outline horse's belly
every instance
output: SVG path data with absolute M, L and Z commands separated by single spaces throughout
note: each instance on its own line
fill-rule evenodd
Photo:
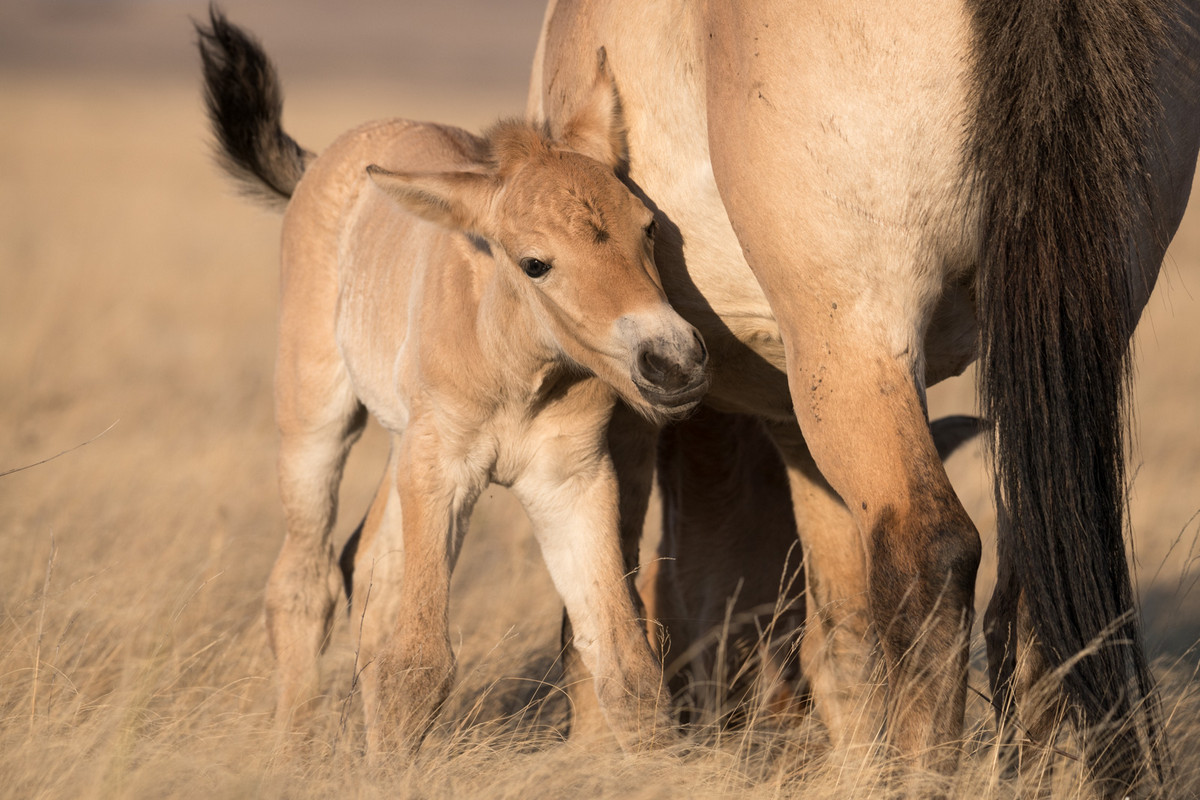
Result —
M 790 417 L 792 405 L 786 377 L 786 361 L 780 331 L 772 308 L 745 260 L 702 152 L 691 154 L 695 160 L 688 164 L 679 163 L 688 148 L 680 147 L 674 151 L 674 169 L 662 170 L 658 161 L 651 159 L 630 173 L 640 185 L 655 187 L 653 196 L 663 214 L 682 235 L 658 246 L 657 259 L 664 287 L 675 309 L 701 332 L 709 351 L 712 379 L 709 402 L 723 410 L 781 418 Z M 686 181 L 679 180 L 679 172 L 691 172 L 694 178 Z
M 415 223 L 386 205 L 388 201 L 377 192 L 365 192 L 358 199 L 339 253 L 339 292 L 337 310 L 337 343 L 357 397 L 385 428 L 398 433 L 407 425 L 409 411 L 402 385 L 409 359 L 412 298 L 419 290 L 419 266 L 423 260 L 422 237 L 414 234 Z

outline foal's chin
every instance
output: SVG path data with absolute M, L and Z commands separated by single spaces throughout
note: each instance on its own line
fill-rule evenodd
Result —
M 679 421 L 688 417 L 699 407 L 709 388 L 709 378 L 705 377 L 694 384 L 676 392 L 664 392 L 655 387 L 637 382 L 635 384 L 643 401 L 649 406 L 649 416 L 656 421 L 661 422 Z

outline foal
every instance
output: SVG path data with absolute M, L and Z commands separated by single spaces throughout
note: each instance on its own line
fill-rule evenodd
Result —
M 285 723 L 317 693 L 317 660 L 328 638 L 341 587 L 330 538 L 343 464 L 370 411 L 393 437 L 388 470 L 373 512 L 377 530 L 358 560 L 371 585 L 363 618 L 364 694 L 370 751 L 415 751 L 451 687 L 455 665 L 446 622 L 450 577 L 475 500 L 491 482 L 511 487 L 532 520 L 547 567 L 573 621 L 576 647 L 594 677 L 600 709 L 624 746 L 638 746 L 668 724 L 660 676 L 631 599 L 618 529 L 628 478 L 618 485 L 616 459 L 650 459 L 652 423 L 692 411 L 707 389 L 706 352 L 698 333 L 668 306 L 653 259 L 653 215 L 614 175 L 625 156 L 619 105 L 602 50 L 590 101 L 555 134 L 530 124 L 504 121 L 479 138 L 457 128 L 395 120 L 370 123 L 344 134 L 317 158 L 282 131 L 280 89 L 273 68 L 255 41 L 214 11 L 199 33 L 210 114 L 225 168 L 259 194 L 284 205 L 276 411 L 281 440 L 278 467 L 288 533 L 267 585 L 266 617 L 279 674 L 278 721 Z

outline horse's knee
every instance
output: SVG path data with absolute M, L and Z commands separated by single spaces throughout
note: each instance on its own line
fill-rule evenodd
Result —
M 926 505 L 918 512 L 902 517 L 893 511 L 884 511 L 871 531 L 870 605 L 885 647 L 894 653 L 905 653 L 925 628 L 943 622 L 962 628 L 971 613 L 976 575 L 981 555 L 981 542 L 973 523 L 955 499 L 939 507 Z

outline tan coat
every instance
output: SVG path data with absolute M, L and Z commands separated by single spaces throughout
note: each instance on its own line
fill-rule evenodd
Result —
M 639 528 L 650 488 L 654 424 L 690 413 L 707 390 L 706 351 L 698 333 L 667 304 L 653 259 L 654 215 L 615 177 L 626 156 L 619 104 L 603 55 L 593 58 L 591 99 L 552 131 L 520 122 L 500 123 L 481 138 L 450 127 L 396 120 L 367 124 L 342 136 L 318 157 L 304 152 L 279 128 L 278 84 L 259 46 L 213 11 L 211 29 L 201 31 L 210 109 L 228 168 L 261 191 L 285 202 L 276 390 L 280 483 L 288 533 L 267 585 L 267 622 L 279 672 L 278 719 L 286 724 L 315 697 L 318 663 L 340 595 L 340 574 L 329 544 L 344 458 L 370 413 L 392 434 L 391 459 L 353 564 L 353 593 L 362 622 L 361 663 L 370 752 L 378 756 L 415 750 L 451 688 L 455 664 L 446 622 L 450 577 L 474 502 L 492 481 L 512 488 L 531 518 L 551 576 L 571 616 L 577 650 L 594 679 L 597 703 L 622 744 L 635 748 L 665 733 L 668 721 L 660 674 L 635 611 L 620 528 Z
M 671 303 L 703 333 L 712 355 L 711 406 L 755 415 L 789 428 L 774 440 L 783 455 L 804 550 L 810 632 L 800 650 L 818 710 L 837 742 L 872 743 L 886 720 L 887 742 L 919 766 L 947 772 L 957 763 L 980 539 L 942 469 L 925 414 L 924 389 L 981 357 L 983 408 L 995 431 L 997 490 L 1014 519 L 1000 531 L 1001 582 L 988 621 L 989 651 L 1001 709 L 1041 674 L 1014 676 L 1014 662 L 1063 666 L 1063 687 L 1086 725 L 1126 721 L 1108 756 L 1089 755 L 1092 766 L 1122 787 L 1139 773 L 1144 737 L 1156 737 L 1150 675 L 1139 642 L 1123 542 L 1123 393 L 1128 339 L 1186 204 L 1200 138 L 1200 42 L 1195 4 L 1107 0 L 1075 5 L 944 0 L 927 2 L 600 0 L 553 0 L 547 11 L 531 81 L 528 112 L 537 119 L 564 119 L 577 107 L 590 81 L 590 52 L 606 46 L 625 109 L 632 179 L 655 206 L 661 228 L 656 259 Z M 887 681 L 886 705 L 871 699 L 877 658 Z M 1104 635 L 1112 641 L 1066 664 Z M 1034 708 L 1024 722 L 1040 729 L 1041 712 Z M 690 485 L 703 498 L 712 486 Z

